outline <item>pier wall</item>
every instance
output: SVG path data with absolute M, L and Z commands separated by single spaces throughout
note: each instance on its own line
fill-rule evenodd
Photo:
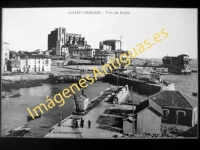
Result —
M 2 76 L 2 79 L 6 80 L 15 81 L 28 80 L 26 81 L 31 80 L 46 80 L 49 76 L 49 74 L 35 75 L 29 74 L 25 74 L 27 75 L 14 75 Z
M 117 85 L 117 82 L 118 82 L 118 84 L 123 86 L 127 84 L 129 87 L 133 87 L 133 91 L 135 91 L 142 94 L 147 94 L 151 95 L 161 91 L 162 87 L 162 86 L 157 85 L 153 84 L 148 84 L 144 82 L 139 82 L 131 79 L 127 77 L 124 77 L 120 76 L 119 79 L 118 78 L 118 76 L 113 74 L 109 74 L 105 77 L 104 81 L 107 82 L 108 82 L 112 84 Z M 117 79 L 119 80 L 117 81 L 117 80 Z

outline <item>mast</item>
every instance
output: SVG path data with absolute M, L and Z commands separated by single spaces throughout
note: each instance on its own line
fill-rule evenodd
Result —
M 62 120 L 62 110 L 61 108 L 60 117 L 60 123 Z

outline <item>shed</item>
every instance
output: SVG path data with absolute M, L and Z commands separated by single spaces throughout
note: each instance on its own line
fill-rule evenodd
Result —
M 182 91 L 173 91 L 165 90 L 151 96 L 145 99 L 144 101 L 147 100 L 151 100 L 160 105 L 163 111 L 163 117 L 162 122 L 165 123 L 181 125 L 187 126 L 191 127 L 197 124 L 197 99 L 193 98 L 193 97 L 181 92 Z
M 136 110 L 134 112 L 134 124 L 135 128 L 134 129 L 137 130 L 138 133 L 146 133 L 161 134 L 161 118 L 163 114 L 161 107 L 152 101 L 150 100 L 148 100 L 144 101 L 136 106 Z M 124 119 L 123 120 L 123 132 L 126 133 L 133 133 L 133 116 L 129 116 Z
M 136 124 L 136 129 L 138 133 L 146 133 L 161 134 L 161 120 L 163 115 L 163 111 L 162 111 L 161 107 L 154 102 L 150 100 L 147 100 L 142 102 L 137 106 L 136 107 L 136 111 L 135 109 L 134 115 L 136 119 L 135 126 Z
M 123 120 L 123 133 L 128 134 L 132 134 L 133 132 L 133 117 L 128 117 L 124 119 Z

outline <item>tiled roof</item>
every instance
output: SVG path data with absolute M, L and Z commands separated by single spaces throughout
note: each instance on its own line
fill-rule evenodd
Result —
M 21 60 L 22 59 L 26 58 L 30 59 L 29 58 L 35 59 L 40 58 L 49 58 L 49 56 L 47 55 L 37 54 L 39 55 L 35 55 L 31 54 L 33 55 L 20 55 Z
M 194 108 L 197 107 L 197 100 L 191 96 L 188 95 L 179 91 L 181 93 L 179 94 L 183 94 L 182 95 L 186 101 L 188 101 L 190 105 Z
M 81 96 L 77 96 L 77 101 L 82 101 L 88 98 L 87 97 L 86 95 L 79 95 Z
M 113 50 L 114 53 L 125 53 L 127 51 L 121 50 L 117 49 L 119 50 Z
M 85 45 L 90 47 L 92 47 L 88 44 Z
M 135 113 L 139 113 L 145 109 L 147 108 L 156 113 L 159 115 L 163 115 L 163 112 L 161 107 L 157 104 L 151 100 L 146 100 L 142 102 L 137 106 L 136 107 Z
M 73 44 L 75 45 L 71 45 L 70 47 L 83 47 L 83 45 L 77 44 Z
M 194 98 L 186 94 L 179 91 L 174 91 L 164 90 L 166 91 L 162 91 L 145 99 L 145 100 L 149 99 L 147 100 L 151 100 L 153 101 L 162 107 L 163 106 L 175 107 L 184 108 L 193 108 L 197 107 L 197 100 Z
M 94 49 L 92 49 L 83 49 L 83 51 L 90 51 Z
M 104 40 L 107 41 L 113 41 L 114 42 L 119 41 L 121 40 L 110 39 L 108 40 Z
M 115 54 L 111 51 L 107 51 L 103 50 L 105 51 L 102 51 L 98 54 Z

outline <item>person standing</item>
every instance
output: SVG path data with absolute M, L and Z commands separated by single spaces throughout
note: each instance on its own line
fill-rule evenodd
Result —
M 88 120 L 88 128 L 91 128 L 91 122 L 92 121 Z
M 78 128 L 79 126 L 78 125 L 78 121 L 76 119 L 75 123 L 75 127 Z
M 84 126 L 84 121 L 81 117 L 80 125 L 82 129 Z

